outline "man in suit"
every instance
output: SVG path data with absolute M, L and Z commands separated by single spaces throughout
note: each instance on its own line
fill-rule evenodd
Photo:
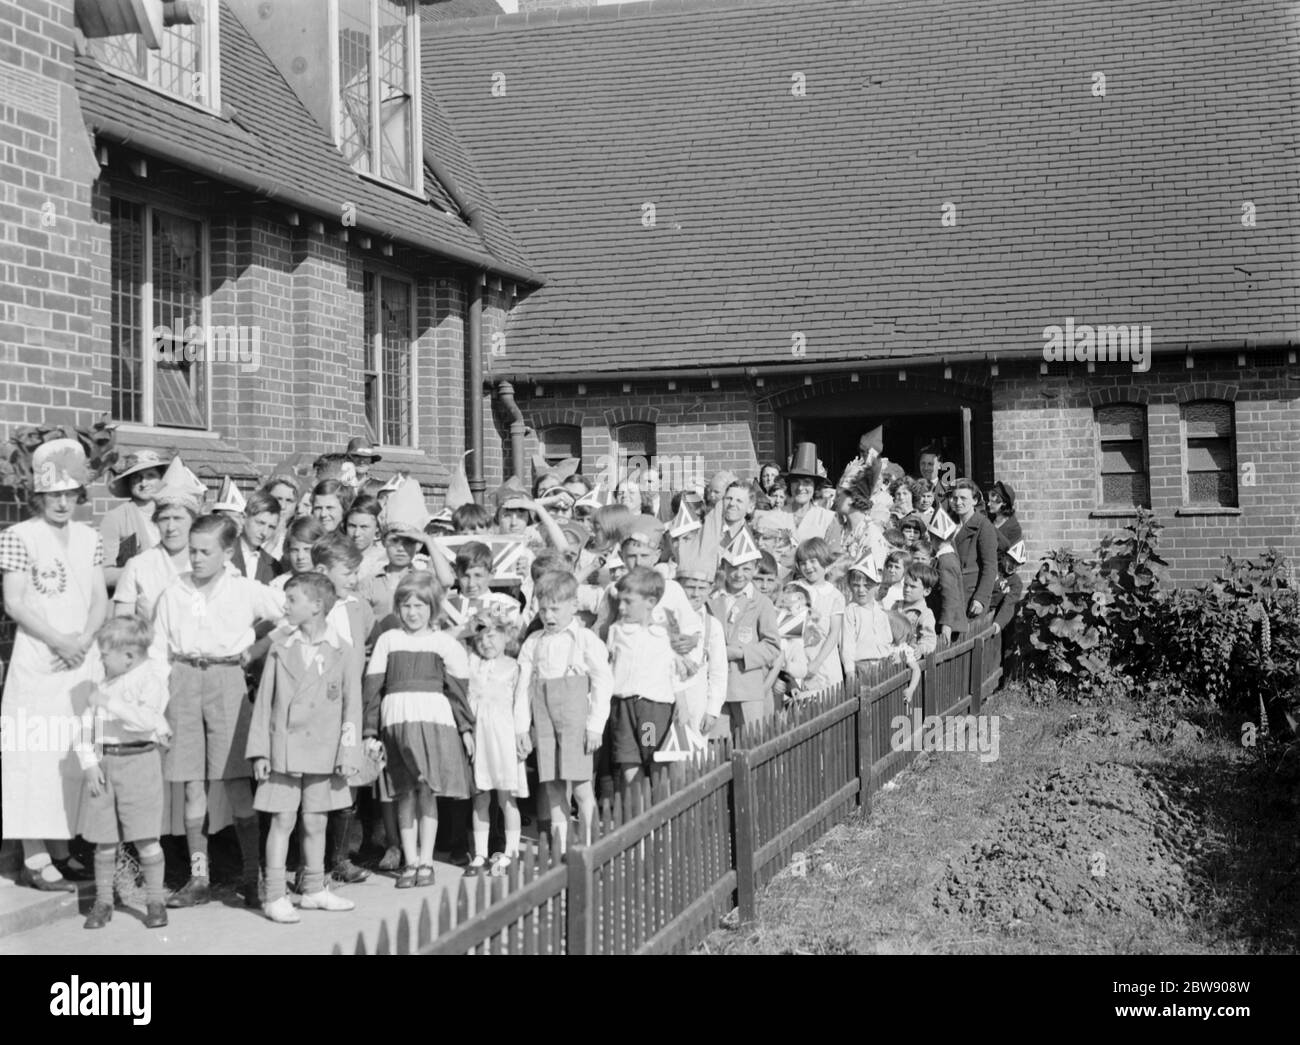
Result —
M 708 603 L 710 611 L 723 626 L 728 664 L 728 679 L 725 707 L 732 731 L 771 715 L 774 710 L 772 693 L 764 684 L 768 670 L 781 653 L 776 609 L 768 598 L 756 590 L 752 582 L 761 553 L 746 530 L 722 555 L 724 582 L 722 590 L 714 593 Z M 706 715 L 702 725 L 706 733 L 712 731 L 718 719 Z
M 949 502 L 957 518 L 958 529 L 950 541 L 958 557 L 961 569 L 967 616 L 972 622 L 981 617 L 990 606 L 993 588 L 998 576 L 998 543 L 997 530 L 987 517 L 975 510 L 982 496 L 978 486 L 970 479 L 959 479 L 949 492 Z
M 267 585 L 285 569 L 284 565 L 265 552 L 264 545 L 274 534 L 279 521 L 281 508 L 279 502 L 268 493 L 259 490 L 249 496 L 245 510 L 245 522 L 230 561 L 241 575 Z

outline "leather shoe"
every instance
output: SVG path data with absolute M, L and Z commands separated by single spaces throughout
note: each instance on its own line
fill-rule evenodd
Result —
M 259 880 L 255 878 L 244 880 L 240 888 L 240 892 L 243 898 L 245 906 L 249 908 L 262 908 L 262 902 L 259 896 Z
M 68 881 L 77 882 L 93 881 L 94 877 L 93 869 L 82 866 L 72 866 L 72 857 L 61 860 L 53 860 L 52 862 L 61 875 Z
M 156 928 L 168 926 L 168 918 L 165 905 L 162 903 L 148 903 L 146 911 L 146 916 L 144 920 L 144 926 L 147 928 Z
M 20 870 L 19 883 L 41 891 L 62 892 L 76 892 L 76 884 L 62 877 L 54 880 L 48 880 L 39 872 L 33 872 L 25 866 Z
M 113 914 L 113 908 L 111 904 L 95 902 L 92 907 L 84 923 L 84 929 L 100 929 L 105 927 L 111 919 Z
M 331 876 L 338 882 L 345 884 L 357 884 L 370 878 L 371 872 L 357 866 L 349 859 L 344 859 L 334 866 Z
M 165 904 L 169 908 L 184 908 L 208 903 L 211 899 L 210 890 L 210 881 L 206 878 L 191 877 L 184 887 L 169 896 Z

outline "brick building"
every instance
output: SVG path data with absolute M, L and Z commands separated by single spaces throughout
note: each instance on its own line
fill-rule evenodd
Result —
M 1279 0 L 1144 3 L 760 2 L 692 0 L 530 12 L 444 24 L 425 52 L 426 91 L 445 107 L 509 226 L 548 281 L 513 307 L 488 377 L 509 380 L 534 447 L 553 457 L 581 451 L 586 470 L 612 447 L 636 454 L 703 453 L 707 466 L 751 471 L 758 460 L 783 460 L 796 440 L 814 439 L 836 475 L 865 427 L 884 422 L 886 454 L 912 464 L 921 445 L 938 439 L 958 472 L 1016 485 L 1031 556 L 1060 545 L 1087 546 L 1147 504 L 1160 516 L 1175 580 L 1205 579 L 1224 553 L 1254 555 L 1270 543 L 1300 555 L 1290 481 L 1300 470 L 1300 175 L 1293 152 L 1300 111 L 1300 11 Z M 1083 348 L 1085 325 L 1111 338 L 1107 360 L 1047 359 L 1051 326 Z M 1119 326 L 1150 327 L 1152 357 L 1118 360 Z
M 4 424 L 85 423 L 104 413 L 119 424 L 118 446 L 178 448 L 196 472 L 215 485 L 227 473 L 247 486 L 289 452 L 343 447 L 350 436 L 366 434 L 385 448 L 382 470 L 407 468 L 436 493 L 467 440 L 468 318 L 477 287 L 485 337 L 501 326 L 516 287 L 540 281 L 499 216 L 436 100 L 421 97 L 418 41 L 448 17 L 498 10 L 492 0 L 284 0 L 272 6 L 241 0 L 195 0 L 192 22 L 164 27 L 157 49 L 140 33 L 101 36 L 75 18 L 73 0 L 20 0 L 0 4 L 0 115 L 3 227 L 0 237 L 0 409 Z M 0 523 L 23 514 L 11 491 L 0 491 Z M 95 515 L 108 506 L 106 489 L 96 486 Z

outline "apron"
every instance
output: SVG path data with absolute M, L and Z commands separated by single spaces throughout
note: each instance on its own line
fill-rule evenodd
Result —
M 79 668 L 69 670 L 62 665 L 48 646 L 19 627 L 16 636 L 0 708 L 16 735 L 0 758 L 4 837 L 18 839 L 70 839 L 76 835 L 82 786 L 82 772 L 73 748 L 75 736 L 73 724 L 87 708 L 90 684 L 103 673 L 93 644 Z M 88 619 L 97 568 L 93 563 L 98 536 L 95 530 L 83 523 L 69 522 L 66 550 L 55 535 L 55 529 L 39 518 L 14 525 L 9 532 L 20 537 L 29 557 L 27 593 L 48 621 L 55 622 L 62 632 L 81 632 Z

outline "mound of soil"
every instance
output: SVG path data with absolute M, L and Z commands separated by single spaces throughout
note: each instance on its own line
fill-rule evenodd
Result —
M 1144 768 L 1114 763 L 1090 762 L 1052 772 L 1046 779 L 1028 786 L 999 820 L 991 836 L 948 865 L 933 901 L 940 911 L 1002 922 L 1040 918 L 1060 919 L 1089 914 L 1180 916 L 1193 911 L 1184 866 L 1198 845 L 1194 817 L 1182 807 L 1183 795 L 1172 801 L 1165 786 Z

